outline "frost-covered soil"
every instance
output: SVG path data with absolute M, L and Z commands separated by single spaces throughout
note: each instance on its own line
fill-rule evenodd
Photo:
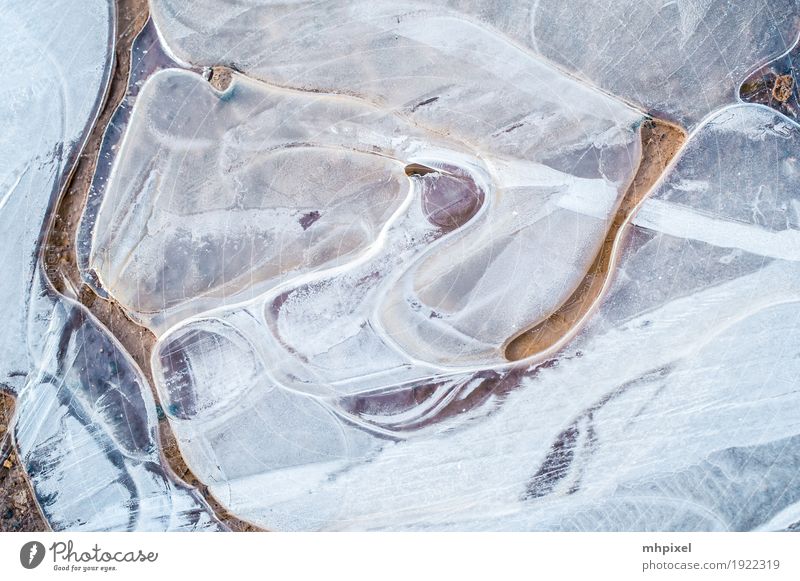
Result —
M 0 220 L 13 235 L 0 292 L 7 325 L 1 369 L 5 388 L 18 398 L 14 436 L 43 514 L 53 529 L 183 530 L 224 528 L 213 508 L 263 528 L 283 530 L 779 530 L 800 528 L 800 391 L 800 269 L 800 143 L 792 53 L 800 7 L 790 1 L 624 1 L 298 2 L 150 0 L 152 19 L 134 45 L 128 94 L 108 126 L 74 246 L 83 289 L 54 288 L 42 270 L 42 238 L 109 82 L 115 11 L 106 0 L 65 7 L 57 18 L 35 3 L 10 11 L 29 35 L 0 40 L 0 53 L 18 64 L 17 92 L 42 110 L 21 118 L 13 89 L 0 104 L 0 116 L 16 138 L 2 147 Z M 156 339 L 138 359 L 80 301 L 90 294 L 120 309 Z M 157 412 L 163 412 L 185 463 L 208 497 L 180 481 L 160 450 Z M 681 138 L 653 116 L 685 127 L 689 137 L 658 180 L 654 178 Z M 36 50 L 53 56 L 24 63 Z

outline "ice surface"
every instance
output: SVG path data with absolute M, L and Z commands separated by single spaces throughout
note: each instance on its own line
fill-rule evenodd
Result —
M 195 311 L 250 297 L 283 275 L 323 265 L 331 266 L 371 244 L 409 189 L 402 164 L 388 156 L 399 148 L 417 148 L 416 129 L 369 106 L 344 99 L 325 99 L 266 88 L 239 76 L 226 93 L 220 94 L 196 74 L 172 70 L 157 74 L 144 85 L 94 226 L 94 241 L 90 262 L 105 287 L 142 319 L 152 319 L 154 326 L 178 320 Z
M 42 1 L 3 3 L 0 13 L 9 26 L 0 43 L 0 58 L 6 63 L 3 86 L 0 90 L 0 122 L 4 130 L 0 142 L 0 227 L 7 239 L 0 249 L 4 273 L 0 282 L 0 306 L 3 310 L 4 333 L 0 334 L 0 349 L 4 355 L 0 364 L 2 382 L 7 388 L 18 389 L 24 382 L 30 366 L 26 343 L 28 300 L 31 291 L 43 224 L 83 140 L 86 130 L 102 100 L 110 69 L 109 42 L 113 42 L 112 22 L 113 8 L 107 0 L 91 0 L 79 11 L 64 0 L 54 4 Z
M 178 483 L 173 475 L 163 467 L 158 447 L 156 409 L 148 386 L 137 366 L 101 325 L 80 305 L 63 297 L 54 297 L 38 272 L 31 303 L 31 333 L 35 338 L 29 345 L 34 365 L 25 385 L 19 392 L 15 436 L 39 503 L 48 522 L 54 530 L 119 530 L 123 531 L 218 530 L 222 527 L 197 493 Z
M 520 267 L 525 251 L 535 246 L 554 259 L 530 261 L 537 282 L 514 308 L 505 297 L 486 291 L 476 268 L 456 270 L 432 259 L 407 279 L 412 287 L 427 287 L 422 301 L 432 309 L 451 300 L 445 288 L 430 286 L 429 278 L 458 279 L 462 287 L 511 309 L 498 315 L 506 325 L 486 331 L 468 357 L 484 358 L 513 334 L 547 315 L 575 288 L 594 257 L 640 158 L 638 127 L 644 116 L 519 50 L 507 38 L 459 20 L 447 21 L 454 33 L 440 39 L 430 37 L 428 24 L 415 29 L 420 42 L 392 55 L 393 62 L 413 57 L 438 74 L 398 85 L 383 96 L 359 94 L 361 70 L 342 70 L 343 95 L 289 90 L 234 75 L 232 85 L 222 94 L 191 72 L 165 71 L 148 79 L 135 106 L 128 131 L 116 159 L 93 230 L 89 269 L 97 274 L 101 284 L 137 317 L 159 332 L 194 314 L 255 297 L 292 276 L 320 267 L 331 268 L 385 245 L 383 230 L 410 193 L 404 167 L 422 162 L 463 175 L 485 190 L 487 208 L 470 231 L 447 242 L 449 255 L 467 247 L 480 248 L 480 264 L 492 263 L 495 277 Z M 473 50 L 484 51 L 505 62 L 478 76 L 453 67 L 450 61 Z M 417 336 L 402 337 L 410 327 L 398 303 L 394 335 L 410 349 Z M 379 67 L 371 72 L 376 87 L 391 89 L 396 73 Z M 451 340 L 435 358 L 458 357 L 462 340 Z M 487 318 L 489 307 L 476 306 L 466 317 Z M 461 336 L 468 321 L 445 322 Z M 446 85 L 452 95 L 436 95 Z M 560 232 L 558 242 L 546 232 Z M 436 344 L 433 334 L 423 341 Z
M 800 208 L 799 127 L 793 120 L 788 84 L 769 86 L 792 63 L 798 8 L 795 1 L 560 2 L 511 0 L 299 2 L 150 0 L 154 20 L 142 35 L 151 45 L 159 35 L 175 62 L 140 46 L 128 96 L 108 129 L 77 248 L 82 277 L 157 334 L 151 365 L 158 397 L 189 468 L 231 513 L 271 530 L 768 530 L 800 528 L 798 376 L 800 372 Z M 6 247 L 9 276 L 0 287 L 10 326 L 3 385 L 18 396 L 17 441 L 47 520 L 57 529 L 214 529 L 221 526 L 200 497 L 176 481 L 160 457 L 154 404 L 144 375 L 121 346 L 81 305 L 55 293 L 37 266 L 42 229 L 108 81 L 112 10 L 95 1 L 67 9 L 70 34 L 53 35 L 40 6 L 12 12 L 20 30 L 0 53 L 17 66 L 0 114 L 15 134 L 0 150 L 4 166 L 0 220 L 20 241 Z M 634 176 L 653 169 L 640 163 L 647 112 L 674 120 L 691 130 L 686 146 L 629 222 Z M 570 326 L 561 311 L 603 252 L 612 252 L 606 285 L 593 310 Z M 514 336 L 552 318 L 568 331 L 549 351 L 510 364 L 505 351 Z M 230 86 L 220 91 L 201 67 L 232 67 Z M 65 43 L 48 60 L 30 58 L 42 38 Z M 736 102 L 754 91 L 753 78 L 774 109 Z M 30 101 L 38 114 L 24 124 L 18 108 Z
M 230 509 L 267 527 L 283 529 L 624 530 L 742 530 L 791 527 L 797 518 L 798 372 L 797 350 L 800 290 L 794 209 L 800 177 L 795 156 L 800 130 L 780 116 L 756 105 L 724 108 L 697 132 L 668 176 L 626 230 L 614 282 L 587 328 L 551 360 L 530 369 L 501 367 L 489 372 L 431 375 L 371 393 L 310 395 L 275 382 L 273 363 L 259 371 L 257 360 L 265 345 L 233 338 L 243 329 L 255 334 L 257 317 L 240 311 L 219 322 L 198 323 L 161 344 L 172 356 L 179 351 L 182 363 L 165 371 L 161 388 L 165 398 L 176 397 L 173 385 L 194 382 L 195 398 L 212 391 L 213 373 L 199 368 L 225 361 L 237 369 L 235 402 L 221 396 L 201 413 L 173 414 L 172 421 L 189 462 Z M 204 339 L 188 342 L 202 330 Z
M 107 89 L 113 52 L 114 6 L 106 0 L 88 0 L 78 3 L 63 1 L 3 3 L 0 14 L 7 28 L 0 42 L 0 57 L 6 64 L 0 109 L 3 137 L 0 141 L 0 226 L 6 238 L 1 250 L 4 272 L 0 285 L 0 302 L 4 331 L 0 339 L 2 386 L 18 397 L 13 435 L 43 513 L 53 530 L 171 530 L 214 529 L 220 526 L 205 504 L 162 467 L 157 443 L 155 408 L 151 393 L 136 365 L 101 325 L 80 305 L 54 291 L 40 268 L 41 243 L 58 195 L 79 152 Z
M 756 0 L 744 3 L 724 0 L 586 0 L 566 2 L 559 0 L 441 0 L 422 2 L 389 0 L 345 2 L 267 2 L 251 0 L 239 2 L 151 0 L 154 17 L 168 45 L 181 60 L 198 64 L 228 64 L 248 74 L 282 85 L 353 93 L 413 109 L 418 86 L 427 86 L 426 97 L 440 99 L 421 115 L 442 116 L 441 109 L 450 108 L 458 115 L 465 103 L 463 81 L 478 82 L 493 76 L 517 77 L 520 69 L 493 40 L 501 32 L 527 54 L 537 54 L 586 79 L 605 90 L 642 107 L 692 125 L 718 107 L 735 101 L 739 82 L 753 67 L 785 51 L 796 39 L 797 0 Z
M 798 236 L 792 221 L 796 126 L 758 106 L 729 106 L 746 71 L 787 49 L 794 35 L 790 7 L 755 3 L 723 10 L 718 2 L 580 4 L 567 8 L 557 3 L 292 3 L 183 4 L 154 0 L 155 23 L 173 56 L 194 66 L 228 65 L 239 71 L 222 93 L 193 72 L 166 69 L 144 83 L 93 224 L 89 266 L 104 289 L 159 335 L 152 361 L 157 388 L 188 465 L 230 511 L 270 529 L 744 529 L 791 526 L 793 470 L 777 468 L 765 476 L 762 465 L 792 466 L 798 423 L 791 380 L 797 372 L 790 346 L 796 338 Z M 543 363 L 510 365 L 503 357 L 509 339 L 552 315 L 578 286 L 596 256 L 639 162 L 641 114 L 622 100 L 699 128 L 665 180 L 624 230 L 610 288 L 582 333 Z
M 781 53 L 794 43 L 798 35 L 797 23 L 798 3 L 794 0 L 756 0 L 748 2 L 729 2 L 725 0 L 592 0 L 566 3 L 555 0 L 541 0 L 532 4 L 530 42 L 540 54 L 592 81 L 610 92 L 655 112 L 677 120 L 687 126 L 693 126 L 706 115 L 723 105 L 735 102 L 739 83 L 752 68 Z

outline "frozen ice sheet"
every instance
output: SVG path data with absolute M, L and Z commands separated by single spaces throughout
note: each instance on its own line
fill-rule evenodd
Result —
M 425 98 L 439 97 L 430 112 L 462 105 L 462 84 L 454 81 L 454 71 L 466 78 L 487 79 L 494 75 L 518 75 L 519 69 L 485 38 L 501 32 L 526 52 L 540 55 L 605 90 L 649 110 L 692 126 L 717 107 L 735 102 L 738 85 L 747 72 L 790 47 L 796 37 L 797 0 L 756 0 L 744 3 L 724 0 L 585 0 L 566 2 L 559 0 L 478 0 L 315 2 L 269 2 L 250 0 L 239 2 L 151 0 L 154 17 L 168 45 L 180 59 L 200 65 L 229 64 L 246 73 L 268 81 L 289 86 L 355 93 L 401 107 L 414 108 L 418 86 L 426 86 Z M 430 56 L 444 54 L 446 64 Z M 464 50 L 447 50 L 457 44 Z
M 795 38 L 796 2 L 723 3 L 717 0 L 661 2 L 506 2 L 192 3 L 152 0 L 155 22 L 173 55 L 194 66 L 229 65 L 241 72 L 223 93 L 188 71 L 163 70 L 144 84 L 93 225 L 91 265 L 106 290 L 160 335 L 152 360 L 157 388 L 188 465 L 226 507 L 241 517 L 274 529 L 423 529 L 738 530 L 798 528 L 798 335 L 798 126 L 760 106 L 729 106 L 745 73 L 785 50 Z M 549 316 L 575 288 L 594 256 L 638 162 L 640 113 L 624 101 L 698 129 L 669 174 L 624 232 L 610 288 L 580 334 L 544 363 L 511 365 L 503 361 L 504 343 L 518 331 Z
M 18 396 L 15 437 L 40 506 L 50 526 L 55 530 L 116 531 L 178 531 L 219 530 L 223 528 L 198 493 L 179 483 L 164 464 L 158 446 L 156 409 L 150 390 L 139 369 L 115 339 L 80 305 L 64 297 L 54 295 L 38 270 L 31 298 L 31 322 L 29 346 L 34 366 Z
M 584 0 L 569 3 L 556 0 L 540 0 L 531 4 L 531 43 L 539 53 L 616 95 L 638 104 L 655 113 L 668 116 L 690 127 L 721 106 L 736 102 L 739 83 L 755 67 L 783 52 L 794 43 L 798 35 L 797 20 L 799 6 L 796 0 L 756 0 L 748 2 L 729 2 L 725 0 Z
M 641 113 L 522 53 L 497 35 L 481 33 L 526 75 L 520 79 L 502 75 L 477 83 L 462 78 L 461 115 L 448 105 L 430 125 L 422 114 L 379 106 L 357 97 L 282 89 L 234 74 L 231 87 L 220 93 L 194 72 L 162 70 L 147 80 L 139 95 L 90 233 L 89 267 L 102 287 L 159 334 L 192 315 L 256 298 L 298 276 L 297 286 L 323 277 L 308 273 L 355 264 L 381 285 L 409 270 L 397 284 L 404 290 L 390 299 L 380 323 L 395 342 L 418 359 L 463 366 L 499 356 L 509 337 L 546 317 L 571 294 L 594 259 L 639 162 Z M 537 281 L 510 297 L 490 282 L 524 268 Z M 459 291 L 475 297 L 468 312 L 459 305 L 446 281 L 457 281 Z M 487 106 L 485 87 L 504 94 L 502 104 Z M 477 325 L 494 317 L 498 324 Z M 443 320 L 431 322 L 432 310 Z
M 587 530 L 726 530 L 779 529 L 797 527 L 799 409 L 800 270 L 795 239 L 800 129 L 759 106 L 733 106 L 720 111 L 698 130 L 674 167 L 625 232 L 614 281 L 588 326 L 551 359 L 535 367 L 500 366 L 477 373 L 440 373 L 403 381 L 382 389 L 355 393 L 311 393 L 276 382 L 272 365 L 259 360 L 266 343 L 253 339 L 262 325 L 256 313 L 240 310 L 213 320 L 199 320 L 161 340 L 162 359 L 154 360 L 163 399 L 174 402 L 170 417 L 188 462 L 230 510 L 271 529 Z M 234 394 L 216 393 L 222 362 L 238 373 L 230 379 Z
M 287 273 L 298 274 L 316 266 L 333 266 L 370 245 L 407 193 L 408 186 L 402 163 L 389 156 L 399 148 L 417 149 L 422 142 L 416 129 L 378 110 L 344 98 L 325 99 L 266 88 L 238 75 L 227 92 L 220 94 L 195 73 L 171 70 L 156 74 L 144 85 L 107 186 L 94 228 L 90 263 L 106 290 L 153 327 L 164 327 L 196 312 L 255 296 Z
M 111 64 L 110 44 L 113 40 L 113 6 L 106 0 L 89 0 L 80 11 L 63 0 L 55 3 L 38 0 L 29 2 L 5 2 L 0 9 L 0 15 L 8 27 L 0 42 L 0 58 L 7 64 L 0 94 L 0 120 L 3 130 L 0 140 L 0 227 L 7 241 L 0 248 L 3 275 L 0 284 L 0 307 L 3 313 L 4 332 L 0 337 L 0 346 L 3 356 L 0 366 L 0 381 L 13 390 L 23 384 L 30 367 L 25 338 L 28 334 L 28 304 L 44 223 L 80 147 L 105 91 Z

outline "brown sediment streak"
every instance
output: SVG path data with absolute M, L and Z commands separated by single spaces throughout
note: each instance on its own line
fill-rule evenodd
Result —
M 156 338 L 150 330 L 134 322 L 116 301 L 100 297 L 87 285 L 82 282 L 77 263 L 76 244 L 80 220 L 86 204 L 106 130 L 128 89 L 132 47 L 133 41 L 148 21 L 149 13 L 147 0 L 116 0 L 117 14 L 114 70 L 106 99 L 72 175 L 56 207 L 54 218 L 47 236 L 43 258 L 46 274 L 57 291 L 66 294 L 73 294 L 107 329 L 133 358 L 142 371 L 157 403 L 159 399 L 153 383 L 150 357 Z M 162 454 L 169 467 L 179 479 L 198 490 L 220 521 L 233 531 L 254 531 L 260 529 L 231 515 L 208 491 L 189 469 L 180 453 L 175 436 L 163 413 L 159 413 L 158 431 Z M 230 72 L 216 68 L 212 71 L 219 90 L 224 90 L 230 77 Z M 38 528 L 31 530 L 46 530 L 47 526 L 40 514 Z M 0 530 L 5 530 L 3 521 L 0 517 Z
M 53 221 L 47 236 L 44 257 L 45 272 L 57 291 L 64 293 L 68 288 L 81 288 L 81 279 L 76 263 L 76 240 L 78 227 L 90 188 L 105 130 L 126 92 L 127 88 L 133 40 L 146 23 L 148 16 L 147 0 L 116 0 L 117 12 L 114 66 L 106 100 L 99 114 L 76 165 L 73 174 L 57 204 Z M 86 307 L 94 313 L 91 304 Z
M 618 240 L 630 217 L 649 192 L 686 139 L 686 132 L 678 126 L 659 119 L 647 119 L 641 128 L 642 152 L 640 163 L 633 180 L 625 193 L 622 201 L 599 252 L 584 278 L 568 299 L 548 318 L 510 340 L 505 349 L 505 357 L 511 361 L 521 360 L 549 350 L 570 334 L 592 309 L 600 298 L 613 269 Z
M 423 176 L 431 173 L 435 173 L 441 171 L 418 163 L 411 163 L 406 165 L 404 169 L 407 176 Z
M 25 532 L 46 531 L 50 529 L 44 518 L 36 501 L 26 473 L 20 462 L 18 452 L 11 435 L 11 430 L 14 406 L 14 401 L 11 396 L 0 392 L 0 532 Z

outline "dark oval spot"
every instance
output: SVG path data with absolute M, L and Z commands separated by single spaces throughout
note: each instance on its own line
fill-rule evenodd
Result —
M 319 211 L 312 211 L 302 215 L 299 220 L 299 222 L 303 230 L 307 230 L 310 226 L 320 219 L 321 215 Z
M 476 183 L 470 173 L 456 166 L 446 166 L 436 169 L 416 163 L 406 166 L 406 174 L 420 182 L 423 212 L 429 222 L 447 231 L 452 231 L 462 226 L 472 218 L 480 208 L 485 198 L 484 192 Z

